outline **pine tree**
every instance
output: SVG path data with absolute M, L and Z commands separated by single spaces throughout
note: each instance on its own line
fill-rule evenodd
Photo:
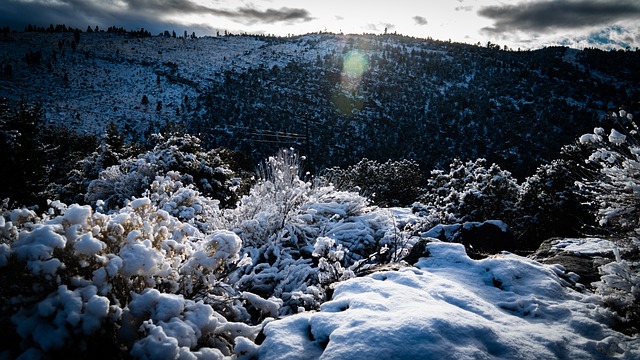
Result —
M 27 206 L 36 205 L 43 206 L 47 204 L 43 201 L 38 201 L 40 193 L 44 191 L 48 180 L 47 168 L 44 159 L 46 158 L 45 149 L 40 139 L 42 108 L 38 105 L 31 106 L 20 102 L 18 110 L 12 111 L 6 105 L 0 116 L 0 153 L 4 154 L 5 158 L 0 164 L 0 191 L 0 199 L 9 198 L 12 202 Z

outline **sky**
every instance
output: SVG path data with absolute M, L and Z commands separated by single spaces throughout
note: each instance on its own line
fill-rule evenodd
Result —
M 28 23 L 40 26 L 64 24 L 85 30 L 87 26 L 105 28 L 111 26 L 123 27 L 128 30 L 144 28 L 155 34 L 167 30 L 182 34 L 185 30 L 198 36 L 222 34 L 226 31 L 233 33 L 255 33 L 285 36 L 324 31 L 339 33 L 395 33 L 418 37 L 475 44 L 479 42 L 484 45 L 489 42 L 510 48 L 534 49 L 548 46 L 561 45 L 579 48 L 589 47 L 612 48 L 640 47 L 640 0 L 453 0 L 431 1 L 401 0 L 324 0 L 320 1 L 286 0 L 254 0 L 248 1 L 210 0 L 1 0 L 0 5 L 0 26 L 8 26 L 21 31 Z

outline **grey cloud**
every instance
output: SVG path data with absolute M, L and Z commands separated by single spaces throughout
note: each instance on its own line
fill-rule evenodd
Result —
M 387 31 L 391 31 L 395 29 L 395 25 L 390 23 L 382 23 L 376 24 L 370 23 L 365 26 L 365 30 L 376 32 L 381 31 L 381 29 L 386 29 Z
M 366 30 L 371 31 L 375 31 L 373 32 L 379 31 L 378 26 L 375 24 L 370 23 L 365 26 L 365 27 Z
M 221 11 L 217 10 L 212 10 L 212 14 L 224 16 L 236 19 L 242 22 L 251 23 L 259 22 L 266 23 L 288 22 L 305 21 L 310 21 L 314 19 L 306 9 L 299 9 L 283 7 L 279 9 L 269 9 L 262 11 L 251 8 L 239 8 L 234 11 L 229 11 L 225 10 Z
M 514 5 L 492 6 L 482 8 L 477 12 L 481 16 L 495 20 L 494 26 L 482 29 L 487 33 L 497 34 L 515 31 L 521 31 L 535 33 L 543 33 L 553 31 L 557 29 L 577 29 L 601 25 L 608 25 L 618 21 L 636 19 L 640 16 L 640 4 L 635 0 L 562 0 L 558 1 L 543 1 Z
M 50 23 L 64 23 L 68 25 L 81 28 L 88 25 L 118 26 L 139 28 L 147 24 L 145 28 L 164 27 L 159 22 L 158 15 L 172 15 L 209 14 L 230 19 L 246 25 L 261 23 L 271 24 L 280 22 L 287 23 L 313 21 L 311 14 L 305 9 L 287 8 L 260 10 L 250 6 L 233 9 L 222 9 L 204 6 L 190 0 L 122 0 L 118 6 L 115 1 L 81 0 L 59 0 L 55 3 L 45 0 L 39 0 L 27 2 L 20 0 L 1 0 L 0 5 L 0 24 L 19 29 L 29 23 L 41 26 L 45 26 Z
M 413 19 L 417 25 L 421 25 L 421 26 L 429 24 L 426 18 L 421 16 L 415 16 L 411 19 Z
M 455 11 L 471 11 L 473 8 L 473 6 L 459 6 L 455 8 Z

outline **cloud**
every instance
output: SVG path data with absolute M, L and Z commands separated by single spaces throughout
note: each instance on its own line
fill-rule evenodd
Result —
M 258 9 L 250 5 L 231 9 L 216 8 L 202 5 L 192 0 L 127 0 L 113 1 L 91 0 L 58 0 L 54 1 L 44 0 L 1 0 L 0 5 L 0 24 L 7 25 L 18 29 L 29 23 L 41 26 L 45 26 L 50 23 L 56 24 L 64 23 L 70 26 L 81 27 L 98 24 L 104 26 L 114 25 L 138 28 L 146 25 L 150 28 L 163 28 L 162 18 L 169 16 L 191 15 L 206 14 L 229 19 L 235 22 L 247 25 L 262 24 L 306 22 L 314 19 L 306 9 L 284 7 L 277 9 L 269 8 L 265 10 Z
M 390 23 L 380 23 L 376 24 L 370 23 L 364 27 L 367 31 L 371 31 L 376 32 L 383 31 L 380 29 L 383 29 L 388 32 L 393 30 L 394 28 L 395 30 L 395 25 Z
M 561 29 L 583 29 L 597 26 L 610 25 L 620 21 L 637 19 L 640 14 L 640 4 L 635 0 L 567 0 L 565 1 L 537 1 L 515 5 L 490 6 L 481 8 L 478 12 L 480 16 L 495 20 L 493 27 L 483 27 L 483 32 L 491 34 L 498 34 L 519 31 L 531 33 L 549 33 Z
M 473 6 L 459 6 L 455 8 L 455 11 L 467 11 L 467 12 L 472 10 L 473 8 Z
M 423 26 L 428 24 L 428 22 L 426 18 L 421 16 L 415 16 L 411 19 L 413 19 L 417 25 Z
M 623 49 L 628 47 L 633 49 L 640 41 L 640 36 L 636 32 L 632 32 L 620 26 L 612 26 L 581 36 L 568 38 L 559 43 L 562 45 L 580 48 L 592 46 L 595 44 L 602 48 Z
M 314 19 L 306 9 L 299 9 L 283 7 L 279 9 L 269 9 L 262 11 L 248 7 L 246 8 L 239 8 L 235 10 L 215 10 L 211 9 L 211 14 L 230 18 L 246 24 L 262 23 L 266 23 L 270 24 L 280 22 L 285 22 L 290 23 L 300 21 L 310 21 Z

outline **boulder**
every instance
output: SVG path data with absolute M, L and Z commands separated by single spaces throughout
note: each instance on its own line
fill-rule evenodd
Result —
M 574 273 L 579 276 L 578 282 L 590 288 L 592 282 L 600 281 L 600 274 L 597 268 L 616 259 L 613 250 L 614 244 L 607 240 L 596 238 L 582 238 L 578 239 L 568 238 L 551 238 L 543 242 L 538 249 L 527 257 L 544 264 L 558 264 L 564 267 L 567 274 Z
M 442 241 L 460 243 L 464 245 L 469 256 L 473 258 L 482 258 L 489 254 L 495 254 L 504 251 L 514 252 L 517 248 L 517 240 L 504 222 L 496 220 L 490 220 L 483 222 L 467 222 L 462 224 L 442 225 L 437 225 L 420 236 L 424 238 L 435 238 Z

